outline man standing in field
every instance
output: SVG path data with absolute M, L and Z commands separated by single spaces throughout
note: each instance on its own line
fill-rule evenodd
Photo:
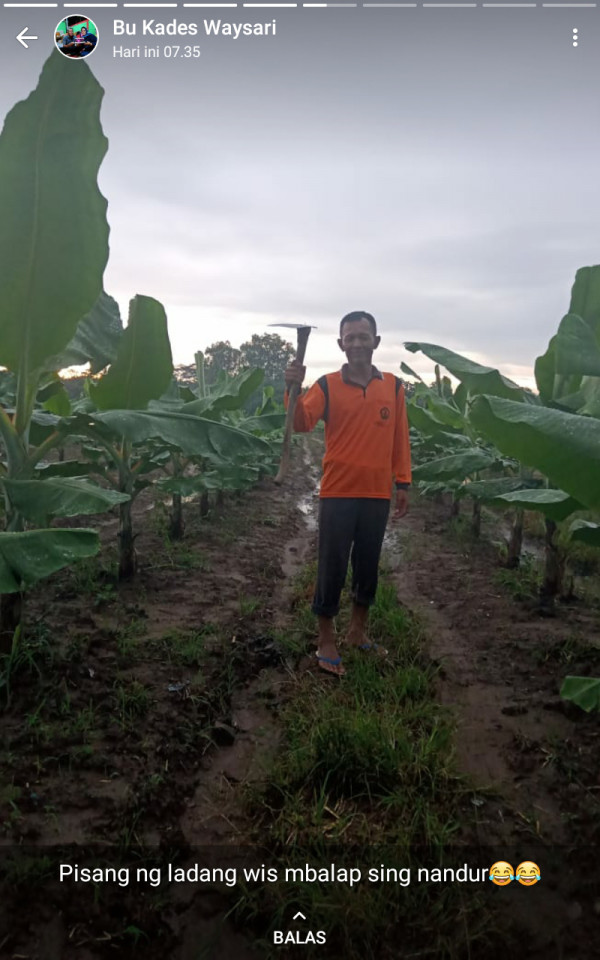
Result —
M 338 345 L 348 359 L 340 371 L 323 376 L 304 394 L 298 397 L 294 418 L 294 429 L 300 433 L 312 430 L 320 418 L 325 422 L 325 453 L 320 491 L 318 565 L 317 580 L 312 610 L 318 617 L 319 630 L 317 658 L 321 668 L 338 676 L 345 673 L 337 647 L 333 619 L 337 615 L 351 550 L 353 607 L 346 643 L 367 650 L 377 647 L 368 641 L 366 631 L 369 606 L 373 603 L 377 589 L 378 565 L 392 497 L 392 477 L 395 482 L 395 520 L 407 514 L 411 472 L 409 437 L 403 385 L 392 373 L 382 373 L 372 363 L 372 354 L 380 342 L 374 317 L 363 311 L 348 313 L 341 321 Z M 292 383 L 303 384 L 305 368 L 294 360 L 285 373 L 286 391 L 284 403 L 287 407 L 289 389 Z

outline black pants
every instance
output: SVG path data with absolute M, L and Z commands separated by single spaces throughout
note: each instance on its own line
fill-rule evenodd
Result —
M 319 508 L 319 536 L 317 581 L 312 610 L 316 615 L 334 617 L 338 614 L 341 591 L 345 582 L 351 547 L 352 583 L 352 594 L 355 604 L 368 607 L 373 603 L 377 589 L 379 560 L 390 507 L 390 499 L 360 498 L 321 498 Z

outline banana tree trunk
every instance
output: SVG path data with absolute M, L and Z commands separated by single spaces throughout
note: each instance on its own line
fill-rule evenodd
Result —
M 182 496 L 179 494 L 173 494 L 172 501 L 172 506 L 169 519 L 169 528 L 168 535 L 171 540 L 179 540 L 183 538 L 184 534 L 184 526 L 182 504 Z
M 133 479 L 130 467 L 130 461 L 131 445 L 125 441 L 122 445 L 119 463 L 119 491 L 130 495 L 130 500 L 120 504 L 119 509 L 120 526 L 118 535 L 119 545 L 119 580 L 131 579 L 134 575 L 137 567 L 133 529 L 132 508 L 133 500 Z
M 519 568 L 522 549 L 524 520 L 524 510 L 518 508 L 515 512 L 508 548 L 506 563 L 506 568 L 513 569 Z
M 471 530 L 473 537 L 478 539 L 480 537 L 481 527 L 481 501 L 478 499 L 474 499 L 473 504 L 472 515 Z
M 24 610 L 24 598 L 22 593 L 15 592 L 0 595 L 0 654 L 8 654 L 12 652 L 15 633 L 22 622 Z M 7 494 L 5 492 L 5 528 L 7 532 L 22 532 L 25 528 L 23 517 L 14 509 Z M 9 473 L 15 469 L 9 453 L 8 457 Z
M 134 540 L 132 517 L 132 502 L 128 501 L 120 504 L 119 510 L 120 518 L 120 526 L 118 535 L 119 543 L 119 580 L 131 579 L 135 574 L 137 564 L 136 559 Z
M 182 494 L 173 493 L 171 508 L 169 519 L 169 526 L 168 535 L 170 540 L 182 540 L 184 533 L 183 508 Z M 171 454 L 172 474 L 175 478 L 183 476 L 184 470 L 184 466 L 178 454 Z
M 555 522 L 546 518 L 545 562 L 544 579 L 540 589 L 540 602 L 543 607 L 549 610 L 553 610 L 556 596 L 560 593 L 564 570 L 564 554 L 557 542 L 557 527 Z
M 460 514 L 460 499 L 453 494 L 452 493 L 452 497 L 450 509 L 450 518 L 457 518 Z
M 203 491 L 200 498 L 200 514 L 201 518 L 207 518 L 209 511 L 209 496 L 208 491 Z
M 21 623 L 23 609 L 22 600 L 22 594 L 18 593 L 11 593 L 0 595 L 0 655 L 9 655 L 12 651 L 15 634 Z
M 218 490 L 216 494 L 216 498 L 215 503 L 218 508 L 222 508 L 225 503 L 225 494 L 223 490 Z

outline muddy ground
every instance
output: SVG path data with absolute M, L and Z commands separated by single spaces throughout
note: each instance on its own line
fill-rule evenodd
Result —
M 280 707 L 294 689 L 300 671 L 315 668 L 309 656 L 293 656 L 279 638 L 293 616 L 292 579 L 315 554 L 317 450 L 298 448 L 292 476 L 282 489 L 269 479 L 201 519 L 197 502 L 186 505 L 186 539 L 173 546 L 166 537 L 166 511 L 147 495 L 137 505 L 139 572 L 134 582 L 119 585 L 114 579 L 116 518 L 98 518 L 104 546 L 100 560 L 65 571 L 45 583 L 30 597 L 28 656 L 13 675 L 10 704 L 0 716 L 0 817 L 4 882 L 0 910 L 0 956 L 17 960 L 90 960 L 109 956 L 222 960 L 257 956 L 247 933 L 222 917 L 232 904 L 232 891 L 218 883 L 202 894 L 189 882 L 165 886 L 58 883 L 58 865 L 184 866 L 199 861 L 224 866 L 265 858 L 245 803 L 249 790 L 268 779 L 269 766 L 282 742 Z M 457 841 L 527 859 L 553 857 L 557 873 L 534 917 L 523 898 L 510 901 L 528 937 L 528 958 L 600 957 L 593 931 L 600 926 L 600 875 L 595 860 L 600 830 L 599 720 L 563 703 L 557 694 L 564 674 L 600 674 L 599 612 L 593 598 L 559 606 L 555 618 L 541 617 L 533 603 L 517 601 L 497 580 L 499 520 L 486 514 L 481 542 L 473 543 L 450 523 L 447 507 L 413 498 L 409 516 L 386 537 L 385 561 L 397 584 L 399 600 L 419 616 L 430 656 L 439 664 L 438 695 L 457 718 L 457 772 L 472 777 Z

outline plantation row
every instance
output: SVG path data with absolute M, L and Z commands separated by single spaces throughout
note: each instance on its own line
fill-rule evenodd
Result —
M 422 352 L 436 363 L 436 385 L 428 388 L 411 368 L 403 364 L 402 370 L 418 381 L 407 406 L 413 439 L 412 446 L 418 464 L 412 475 L 423 491 L 432 494 L 450 491 L 456 501 L 467 497 L 473 502 L 473 532 L 478 536 L 482 503 L 513 509 L 513 517 L 507 565 L 518 566 L 522 545 L 524 511 L 536 511 L 544 516 L 546 532 L 546 562 L 540 600 L 550 608 L 560 591 L 565 572 L 565 552 L 559 539 L 559 526 L 565 527 L 568 540 L 600 548 L 600 347 L 600 265 L 578 269 L 568 310 L 544 353 L 534 364 L 538 394 L 519 386 L 496 369 L 480 365 L 445 348 L 427 343 L 405 343 L 410 352 Z M 567 676 L 560 694 L 587 710 L 600 708 L 600 679 Z M 453 392 L 449 377 L 440 377 L 441 365 L 460 383 Z
M 53 518 L 78 517 L 119 507 L 119 576 L 128 578 L 136 572 L 132 506 L 140 491 L 152 484 L 171 497 L 171 537 L 178 538 L 183 532 L 182 500 L 212 490 L 240 490 L 274 467 L 278 447 L 264 438 L 283 427 L 284 415 L 268 387 L 254 416 L 243 414 L 242 406 L 263 380 L 262 370 L 247 370 L 234 377 L 223 377 L 206 392 L 202 354 L 197 354 L 197 386 L 181 386 L 175 381 L 165 310 L 155 298 L 137 295 L 131 300 L 127 328 L 123 330 L 116 303 L 103 292 L 103 276 L 109 254 L 106 203 L 97 186 L 98 169 L 108 146 L 98 119 L 102 90 L 85 64 L 74 86 L 67 61 L 53 53 L 45 64 L 37 89 L 8 114 L 0 140 L 0 361 L 5 369 L 0 375 L 0 434 L 4 453 L 0 480 L 4 497 L 4 531 L 0 535 L 0 653 L 9 654 L 18 643 L 23 621 L 23 593 L 33 584 L 65 566 L 97 553 L 101 543 L 94 529 L 50 526 Z M 90 364 L 82 398 L 71 401 L 58 372 L 74 364 Z M 78 216 L 63 222 L 61 200 L 66 174 L 71 192 L 79 198 Z M 55 148 L 68 122 L 68 154 Z M 62 282 L 76 263 L 78 283 Z M 75 459 L 64 459 L 65 448 L 78 451 Z

